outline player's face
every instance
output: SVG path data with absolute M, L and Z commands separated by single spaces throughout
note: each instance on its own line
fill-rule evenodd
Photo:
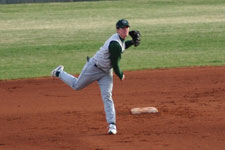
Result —
M 129 27 L 123 27 L 125 28 L 121 28 L 117 29 L 117 32 L 121 38 L 125 39 L 128 35 L 129 33 Z

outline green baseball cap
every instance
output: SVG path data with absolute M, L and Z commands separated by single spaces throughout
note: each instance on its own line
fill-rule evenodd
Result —
M 123 19 L 119 20 L 116 24 L 116 27 L 117 29 L 126 27 L 130 27 L 129 22 L 127 21 L 128 20 Z

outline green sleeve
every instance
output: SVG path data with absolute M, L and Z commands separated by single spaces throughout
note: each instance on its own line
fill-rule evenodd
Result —
M 125 44 L 125 49 L 126 49 L 133 45 L 134 44 L 132 40 L 128 40 L 130 41 L 126 41 Z
M 123 76 L 123 72 L 120 69 L 119 64 L 121 57 L 122 49 L 119 43 L 115 41 L 111 41 L 109 45 L 110 58 L 113 69 L 116 75 L 117 75 L 121 80 Z

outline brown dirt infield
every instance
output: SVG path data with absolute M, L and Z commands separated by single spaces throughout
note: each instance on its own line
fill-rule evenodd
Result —
M 193 68 L 166 69 L 125 72 L 126 76 L 126 80 L 122 82 L 114 75 L 114 89 L 113 93 L 117 114 L 118 135 L 106 135 L 107 127 L 98 85 L 95 83 L 80 91 L 74 91 L 63 83 L 58 79 L 47 78 L 0 81 L 0 150 L 138 150 L 223 150 L 225 145 L 225 67 L 197 67 Z M 130 109 L 136 107 L 143 107 L 146 106 L 153 106 L 159 109 L 159 114 L 152 114 L 130 115 Z

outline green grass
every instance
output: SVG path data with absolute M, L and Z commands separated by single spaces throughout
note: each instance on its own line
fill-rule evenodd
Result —
M 67 72 L 75 74 L 80 73 L 85 61 L 86 55 L 93 56 L 95 53 L 108 37 L 115 32 L 115 24 L 118 19 L 123 18 L 128 19 L 131 25 L 131 29 L 138 29 L 142 34 L 141 46 L 135 48 L 131 47 L 123 54 L 120 67 L 124 70 L 134 70 L 152 68 L 165 68 L 176 67 L 199 66 L 225 66 L 225 0 L 138 0 L 123 0 L 119 1 L 78 2 L 77 2 L 71 3 L 57 3 L 23 4 L 0 5 L 0 79 L 8 79 L 27 78 L 45 76 L 49 76 L 50 71 L 58 65 L 63 64 Z

